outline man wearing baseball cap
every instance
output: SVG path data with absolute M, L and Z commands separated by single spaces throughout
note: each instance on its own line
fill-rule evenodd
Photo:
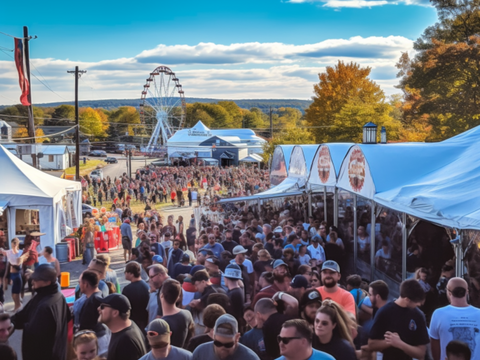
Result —
M 332 260 L 326 260 L 322 266 L 321 273 L 322 283 L 325 285 L 316 289 L 320 292 L 322 299 L 330 299 L 334 301 L 340 305 L 344 310 L 356 315 L 356 307 L 353 295 L 349 292 L 339 287 L 338 284 L 341 278 L 340 269 L 338 263 Z
M 184 349 L 171 345 L 171 337 L 172 333 L 168 323 L 162 319 L 154 319 L 149 325 L 147 329 L 147 340 L 152 350 L 138 360 L 155 360 L 164 359 L 187 360 L 192 360 L 192 354 Z
M 292 280 L 289 287 L 288 293 L 294 297 L 299 301 L 300 301 L 308 286 L 308 282 L 306 278 L 304 276 L 300 275 L 296 275 Z
M 240 343 L 239 344 L 240 334 L 238 331 L 238 324 L 235 318 L 231 314 L 226 314 L 219 317 L 215 323 L 214 332 L 214 341 L 203 344 L 197 347 L 194 352 L 192 359 L 195 360 L 213 359 L 228 360 L 259 360 L 259 357 L 250 349 Z
M 141 357 L 146 354 L 145 341 L 143 334 L 136 324 L 129 319 L 131 308 L 128 298 L 120 294 L 111 294 L 102 300 L 102 302 L 98 309 L 99 313 L 99 320 L 109 328 L 112 334 L 108 350 L 108 355 L 107 360 L 137 360 Z
M 288 266 L 282 259 L 278 259 L 273 262 L 274 283 L 263 288 L 256 294 L 252 303 L 251 306 L 255 307 L 255 305 L 260 299 L 265 298 L 270 298 L 278 292 L 287 291 L 288 289 L 288 284 L 286 285 L 284 281 L 285 276 L 288 272 Z
M 242 279 L 242 271 L 240 267 L 236 264 L 229 264 L 226 268 L 224 273 L 225 283 L 228 289 L 227 294 L 230 300 L 230 312 L 236 319 L 238 323 L 243 317 L 243 312 L 245 301 L 245 295 L 239 284 Z
M 241 268 L 244 285 L 244 287 L 247 293 L 251 293 L 250 288 L 254 284 L 255 280 L 255 275 L 253 265 L 251 261 L 245 257 L 248 250 L 241 245 L 237 245 L 233 250 L 233 255 L 236 257 L 229 262 L 232 264 L 237 264 Z
M 190 258 L 189 254 L 185 253 L 181 256 L 180 262 L 179 262 L 175 264 L 174 269 L 173 278 L 176 279 L 178 275 L 183 274 L 189 274 L 192 267 L 191 268 L 190 262 Z

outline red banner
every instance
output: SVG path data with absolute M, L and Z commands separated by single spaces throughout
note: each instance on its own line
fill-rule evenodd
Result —
M 17 69 L 19 77 L 19 83 L 22 94 L 20 98 L 21 104 L 26 106 L 30 105 L 29 97 L 30 91 L 30 87 L 29 82 L 27 76 L 25 58 L 25 54 L 24 43 L 23 39 L 14 38 L 15 46 L 15 62 Z

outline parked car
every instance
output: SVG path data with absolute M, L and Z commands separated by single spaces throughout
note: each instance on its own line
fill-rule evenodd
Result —
M 103 175 L 103 171 L 100 169 L 95 169 L 97 170 L 93 170 L 90 174 L 90 178 L 93 180 L 100 178 L 100 180 L 102 180 L 104 179 Z
M 137 150 L 137 147 L 134 145 L 130 144 L 126 146 L 126 150 Z
M 82 204 L 82 213 L 84 218 L 88 218 L 92 217 L 92 215 L 93 209 L 97 209 L 96 208 L 90 205 L 86 204 Z
M 107 157 L 107 153 L 105 151 L 101 150 L 96 150 L 92 151 L 89 155 L 89 156 L 100 157 Z
M 118 163 L 118 162 L 117 158 L 113 157 L 107 157 L 104 161 L 110 164 L 114 163 Z

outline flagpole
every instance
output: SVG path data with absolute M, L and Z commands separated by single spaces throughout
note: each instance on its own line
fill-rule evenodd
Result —
M 33 144 L 35 144 L 35 126 L 34 121 L 32 99 L 31 95 L 32 89 L 30 75 L 29 50 L 29 42 L 30 38 L 28 34 L 28 26 L 23 26 L 24 34 L 24 42 L 25 56 L 26 74 L 29 84 L 28 100 L 30 104 L 27 108 L 28 110 L 28 137 L 31 138 L 30 141 Z M 33 167 L 37 168 L 37 157 L 36 150 L 37 149 L 33 150 L 31 155 L 32 157 L 32 163 Z

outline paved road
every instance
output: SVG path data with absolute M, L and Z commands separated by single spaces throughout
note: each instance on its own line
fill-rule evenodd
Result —
M 124 268 L 125 264 L 123 258 L 123 249 L 110 251 L 110 255 L 112 259 L 111 268 L 116 271 L 120 284 L 122 288 L 128 284 L 124 276 Z M 82 271 L 86 269 L 86 265 L 82 265 L 82 261 L 79 257 L 78 260 L 61 264 L 61 271 L 70 272 L 70 286 L 74 287 L 77 285 L 79 277 Z M 176 206 L 168 206 L 161 209 L 161 212 L 165 218 L 169 215 L 174 215 L 175 219 L 181 214 L 185 220 L 187 225 L 193 211 L 193 207 L 185 207 L 179 208 Z M 15 332 L 10 339 L 10 344 L 17 352 L 19 360 L 22 360 L 21 351 L 21 341 L 22 331 L 15 331 Z M 108 168 L 113 168 L 113 176 L 118 176 L 122 168 L 125 168 L 126 164 L 113 164 L 108 166 Z M 5 306 L 6 310 L 12 310 L 14 306 L 11 298 L 10 287 L 6 294 L 6 299 Z M 31 298 L 30 293 L 26 293 L 23 301 L 25 305 Z M 145 166 L 143 161 L 143 165 L 138 164 L 138 167 Z M 132 162 L 132 168 L 134 168 L 133 161 Z M 106 174 L 112 176 L 109 172 Z

